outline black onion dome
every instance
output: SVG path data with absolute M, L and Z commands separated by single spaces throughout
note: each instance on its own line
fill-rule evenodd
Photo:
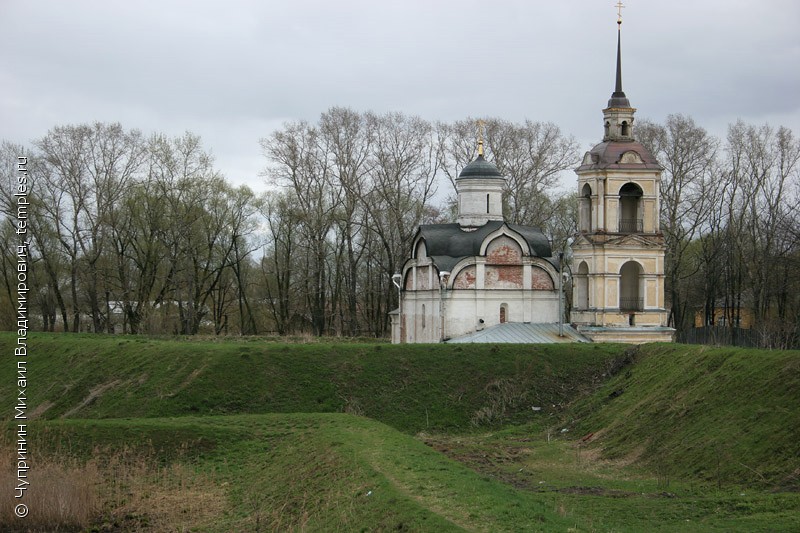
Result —
M 486 161 L 483 155 L 479 155 L 476 159 L 464 167 L 460 173 L 458 179 L 467 178 L 503 178 L 502 174 L 497 167 L 493 163 Z

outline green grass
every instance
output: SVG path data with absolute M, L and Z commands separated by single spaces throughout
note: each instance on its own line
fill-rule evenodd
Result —
M 136 450 L 159 461 L 181 461 L 192 464 L 218 487 L 224 487 L 230 503 L 225 514 L 203 528 L 209 531 L 239 531 L 304 529 L 315 530 L 397 530 L 430 531 L 487 530 L 563 531 L 575 523 L 535 496 L 479 474 L 431 449 L 419 441 L 378 422 L 347 414 L 285 414 L 126 420 L 73 420 L 38 422 L 31 427 L 32 447 L 42 453 L 66 453 L 65 446 L 88 459 L 91 450 L 102 449 L 105 454 L 113 454 L 115 449 Z
M 656 345 L 643 348 L 635 364 L 608 382 L 595 394 L 580 400 L 570 410 L 572 429 L 581 435 L 595 432 L 594 446 L 601 448 L 603 456 L 612 459 L 629 458 L 652 471 L 674 478 L 703 480 L 719 486 L 729 484 L 800 490 L 800 352 L 725 348 L 690 347 L 679 345 Z
M 559 510 L 559 514 L 573 521 L 578 531 L 650 532 L 732 531 L 755 532 L 797 531 L 800 527 L 800 494 L 766 491 L 749 488 L 728 486 L 721 490 L 690 480 L 665 479 L 641 469 L 598 457 L 595 450 L 577 446 L 575 441 L 551 435 L 548 441 L 547 429 L 534 425 L 511 427 L 497 432 L 466 435 L 432 435 L 425 440 L 432 447 L 468 466 L 482 475 L 501 481 L 522 491 L 536 494 L 546 508 Z
M 145 494 L 138 507 L 122 514 L 139 525 L 157 523 L 146 509 L 154 500 L 170 501 L 176 509 L 167 522 L 173 530 L 224 531 L 293 530 L 538 531 L 800 531 L 800 353 L 651 344 L 637 349 L 616 345 L 402 345 L 324 342 L 296 344 L 250 339 L 210 340 L 39 334 L 30 338 L 28 412 L 38 414 L 30 429 L 32 454 L 92 463 L 94 457 L 134 453 L 154 468 L 177 474 L 139 469 L 151 481 L 136 490 Z M 0 364 L 0 398 L 16 397 L 14 367 Z M 198 513 L 184 493 L 222 507 L 220 512 Z M 126 509 L 125 483 L 115 485 L 116 504 Z M 15 338 L 0 334 L 0 350 L 10 353 Z M 98 524 L 114 514 L 106 509 Z
M 800 494 L 736 490 L 708 490 L 690 483 L 673 482 L 666 488 L 659 481 L 577 453 L 572 442 L 556 439 L 546 440 L 542 429 L 530 424 L 490 433 L 442 434 L 426 438 L 432 446 L 371 419 L 344 414 L 266 414 L 168 418 L 40 421 L 31 425 L 31 448 L 39 454 L 70 455 L 86 460 L 100 451 L 106 457 L 121 452 L 138 455 L 166 468 L 175 463 L 187 464 L 205 481 L 205 491 L 227 500 L 224 512 L 201 521 L 181 511 L 191 508 L 191 501 L 178 499 L 172 524 L 177 529 L 209 531 L 332 530 L 357 531 L 632 531 L 796 531 L 800 506 Z M 152 523 L 157 517 L 149 516 L 147 504 L 126 520 L 141 524 Z M 158 496 L 157 488 L 144 487 Z
M 430 430 L 464 431 L 474 426 L 473 421 L 486 425 L 526 422 L 556 412 L 576 395 L 590 390 L 603 381 L 602 375 L 622 358 L 623 348 L 610 345 L 529 346 L 513 345 L 412 345 L 321 343 L 299 344 L 241 341 L 196 341 L 81 335 L 39 335 L 30 339 L 29 376 L 31 409 L 38 407 L 43 418 L 163 417 L 168 416 L 308 412 L 346 412 L 368 416 L 408 433 Z M 15 397 L 14 365 L 0 365 L 0 397 Z M 0 334 L 0 351 L 11 353 L 14 337 Z M 538 412 L 531 411 L 534 406 L 544 408 Z

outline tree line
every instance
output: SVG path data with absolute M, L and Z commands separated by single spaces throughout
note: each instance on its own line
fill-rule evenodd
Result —
M 638 126 L 637 137 L 653 152 L 664 167 L 661 186 L 661 225 L 666 241 L 665 274 L 671 324 L 680 332 L 698 326 L 722 326 L 730 329 L 734 339 L 739 327 L 747 325 L 756 330 L 758 345 L 783 348 L 800 346 L 800 163 L 800 143 L 789 128 L 751 125 L 740 121 L 729 125 L 725 139 L 717 139 L 685 115 L 670 115 L 662 125 L 646 121 Z
M 125 129 L 119 124 L 58 125 L 27 148 L 4 141 L 0 147 L 5 195 L 4 218 L 15 216 L 11 195 L 16 156 L 28 155 L 31 190 L 31 282 L 36 288 L 29 304 L 42 330 L 182 334 L 309 334 L 383 337 L 388 334 L 388 314 L 397 304 L 397 293 L 390 281 L 410 252 L 411 240 L 419 224 L 454 221 L 455 180 L 461 168 L 477 156 L 475 118 L 439 124 L 402 113 L 374 114 L 334 106 L 313 122 L 295 121 L 261 139 L 267 193 L 230 185 L 196 135 L 188 133 L 175 138 Z M 798 143 L 788 129 L 735 123 L 724 141 L 717 140 L 686 116 L 674 115 L 661 124 L 643 121 L 637 130 L 639 139 L 652 150 L 665 167 L 662 185 L 662 226 L 667 244 L 666 277 L 672 324 L 679 329 L 691 328 L 698 308 L 705 323 L 737 322 L 745 308 L 753 310 L 755 323 L 776 338 L 796 339 L 800 314 L 798 253 Z M 577 198 L 573 188 L 563 192 L 557 187 L 564 172 L 578 165 L 579 143 L 551 123 L 484 118 L 486 154 L 508 178 L 504 212 L 508 221 L 542 228 L 557 251 L 567 251 L 569 239 L 577 230 Z M 2 225 L 3 316 L 13 317 L 14 286 L 13 225 Z

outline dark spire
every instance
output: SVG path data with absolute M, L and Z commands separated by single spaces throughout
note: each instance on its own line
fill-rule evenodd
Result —
M 625 95 L 622 89 L 622 82 L 621 59 L 621 27 L 619 27 L 618 32 L 617 60 L 616 67 L 616 82 L 615 91 L 613 96 L 620 96 L 624 97 Z
M 617 51 L 616 74 L 616 81 L 615 90 L 612 94 L 611 98 L 608 102 L 608 107 L 631 107 L 630 103 L 625 94 L 622 88 L 621 50 L 621 18 L 617 20 L 618 26 L 618 40 Z

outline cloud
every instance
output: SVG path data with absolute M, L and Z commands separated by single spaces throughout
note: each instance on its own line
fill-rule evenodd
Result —
M 260 156 L 258 140 L 286 120 L 314 120 L 330 106 L 348 106 L 359 110 L 402 111 L 433 120 L 455 120 L 469 115 L 552 121 L 580 139 L 598 139 L 601 134 L 601 111 L 612 91 L 616 38 L 615 12 L 610 5 L 587 0 L 546 4 L 535 2 L 422 1 L 182 2 L 25 1 L 7 0 L 0 5 L 4 29 L 0 36 L 0 82 L 4 89 L 0 97 L 0 138 L 26 143 L 58 124 L 119 120 L 126 127 L 178 135 L 188 129 L 202 136 L 225 173 L 248 181 Z M 795 26 L 800 17 L 800 4 L 790 0 L 692 2 L 632 2 L 623 11 L 623 73 L 625 89 L 640 115 L 658 120 L 678 111 L 692 116 L 699 125 L 721 129 L 730 117 L 783 123 L 799 133 L 800 41 Z

